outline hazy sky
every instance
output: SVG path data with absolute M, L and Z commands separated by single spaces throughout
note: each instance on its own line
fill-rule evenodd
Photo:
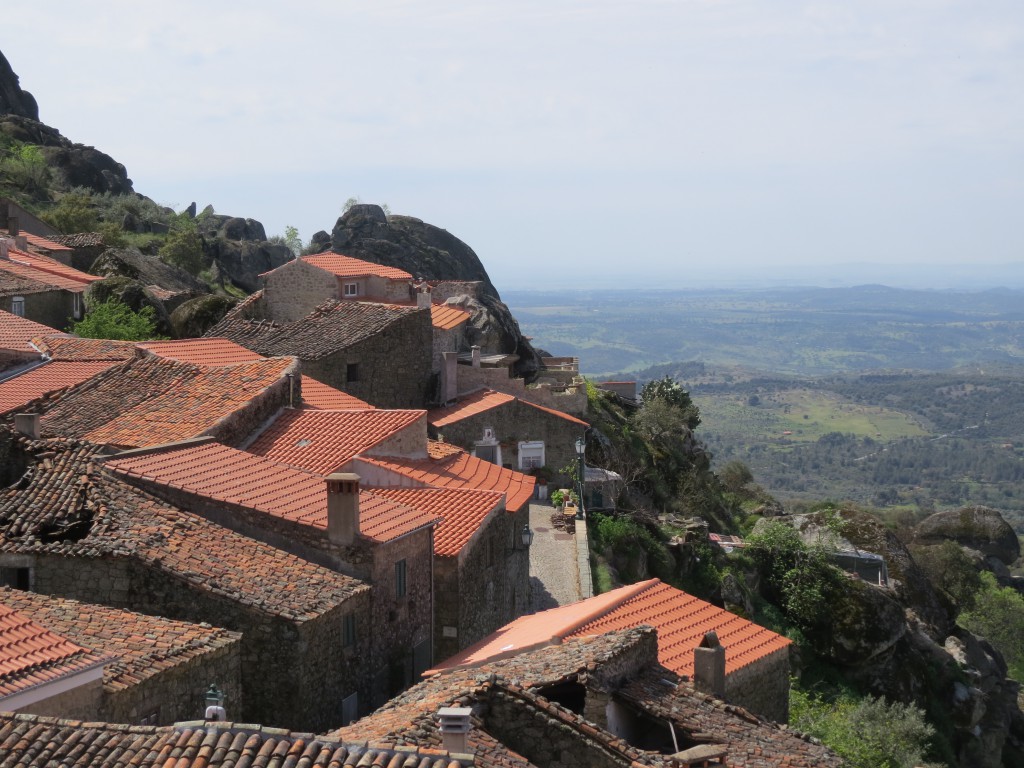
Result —
M 125 164 L 138 192 L 179 209 L 194 201 L 223 213 L 257 218 L 271 235 L 295 224 L 303 238 L 332 227 L 346 198 L 356 196 L 447 229 L 474 247 L 499 288 L 626 284 L 684 286 L 696 279 L 760 279 L 760 274 L 842 274 L 859 283 L 883 279 L 894 264 L 920 265 L 928 282 L 1003 274 L 995 265 L 1024 262 L 1024 5 L 1018 0 L 821 2 L 698 0 L 455 2 L 150 2 L 20 3 L 14 23 L 0 28 L 0 48 L 39 104 L 41 119 L 75 141 L 94 145 Z

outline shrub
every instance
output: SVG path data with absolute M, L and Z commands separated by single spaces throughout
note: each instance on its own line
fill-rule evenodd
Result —
M 91 196 L 78 192 L 65 195 L 60 201 L 58 205 L 41 216 L 45 221 L 65 233 L 88 232 L 95 231 L 98 221 Z
M 988 571 L 980 575 L 981 589 L 974 595 L 974 608 L 960 615 L 958 622 L 970 631 L 986 638 L 1003 656 L 1009 668 L 1009 675 L 1018 681 L 1024 681 L 1024 597 L 1011 588 L 999 586 L 994 575 Z
M 204 265 L 204 257 L 201 238 L 195 220 L 185 214 L 179 214 L 171 224 L 171 230 L 166 242 L 159 250 L 159 257 L 167 263 L 185 270 L 193 275 L 199 275 Z
M 72 326 L 72 332 L 82 337 L 89 338 L 139 341 L 160 338 L 155 332 L 156 327 L 155 312 L 152 307 L 144 307 L 137 313 L 125 304 L 116 300 L 109 300 L 89 307 L 86 316 Z

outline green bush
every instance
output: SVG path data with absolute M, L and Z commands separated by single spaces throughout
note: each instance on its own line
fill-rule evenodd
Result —
M 152 307 L 144 307 L 137 313 L 125 304 L 115 299 L 89 306 L 86 316 L 72 326 L 71 331 L 76 335 L 87 338 L 139 341 L 163 338 L 155 334 L 156 327 L 155 312 Z
M 999 586 L 994 575 L 988 571 L 980 575 L 981 587 L 974 597 L 974 608 L 959 615 L 958 622 L 968 630 L 984 637 L 1002 654 L 1009 668 L 1009 676 L 1020 682 L 1024 682 L 1024 597 L 1011 588 Z
M 159 253 L 160 258 L 167 263 L 180 268 L 196 276 L 202 271 L 204 264 L 204 257 L 201 238 L 195 220 L 184 214 L 178 214 L 172 222 L 170 232 L 164 245 L 160 248 Z
M 41 149 L 37 145 L 13 141 L 0 158 L 0 175 L 5 176 L 9 183 L 14 186 L 38 195 L 46 191 L 50 181 L 50 170 Z
M 65 195 L 56 206 L 41 216 L 45 221 L 64 233 L 91 232 L 97 230 L 98 220 L 92 198 L 87 194 L 75 192 Z

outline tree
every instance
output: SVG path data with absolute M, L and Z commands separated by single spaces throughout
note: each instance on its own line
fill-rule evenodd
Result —
M 160 248 L 159 255 L 164 262 L 183 269 L 193 275 L 198 275 L 204 265 L 202 242 L 195 219 L 182 212 L 173 218 L 170 225 L 170 233 L 165 244 Z
M 144 307 L 137 313 L 125 304 L 114 299 L 90 306 L 86 316 L 72 326 L 71 331 L 76 335 L 87 338 L 138 341 L 160 338 L 156 333 L 155 310 L 151 307 Z
M 298 229 L 291 225 L 286 225 L 284 235 L 275 235 L 269 238 L 269 242 L 286 246 L 291 251 L 294 256 L 298 256 L 304 250 L 304 245 L 299 235 Z
M 1019 681 L 1024 680 L 1024 597 L 1011 588 L 999 586 L 994 575 L 988 571 L 981 573 L 981 589 L 974 595 L 974 608 L 960 615 L 958 622 L 970 631 L 986 638 L 1002 654 L 1008 665 L 1010 676 Z
M 91 197 L 87 194 L 71 193 L 64 196 L 56 207 L 42 216 L 45 221 L 65 233 L 71 233 L 95 231 L 98 221 Z
M 645 407 L 655 401 L 659 401 L 679 410 L 686 424 L 690 430 L 696 429 L 700 422 L 699 410 L 692 400 L 689 393 L 673 378 L 667 375 L 660 379 L 648 382 L 642 389 L 640 398 Z

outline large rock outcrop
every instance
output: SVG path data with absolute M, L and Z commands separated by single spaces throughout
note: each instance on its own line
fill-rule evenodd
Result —
M 1020 543 L 1013 529 L 996 510 L 984 507 L 966 507 L 959 510 L 939 512 L 928 517 L 917 526 L 913 535 L 914 544 L 925 545 L 940 544 L 946 540 L 951 540 L 968 550 L 979 553 L 983 558 L 995 558 L 1005 565 L 1012 565 L 1020 556 Z
M 28 92 L 21 88 L 19 78 L 13 70 L 5 56 L 0 51 L 0 114 L 10 114 L 37 120 L 39 119 L 38 107 L 35 98 Z

